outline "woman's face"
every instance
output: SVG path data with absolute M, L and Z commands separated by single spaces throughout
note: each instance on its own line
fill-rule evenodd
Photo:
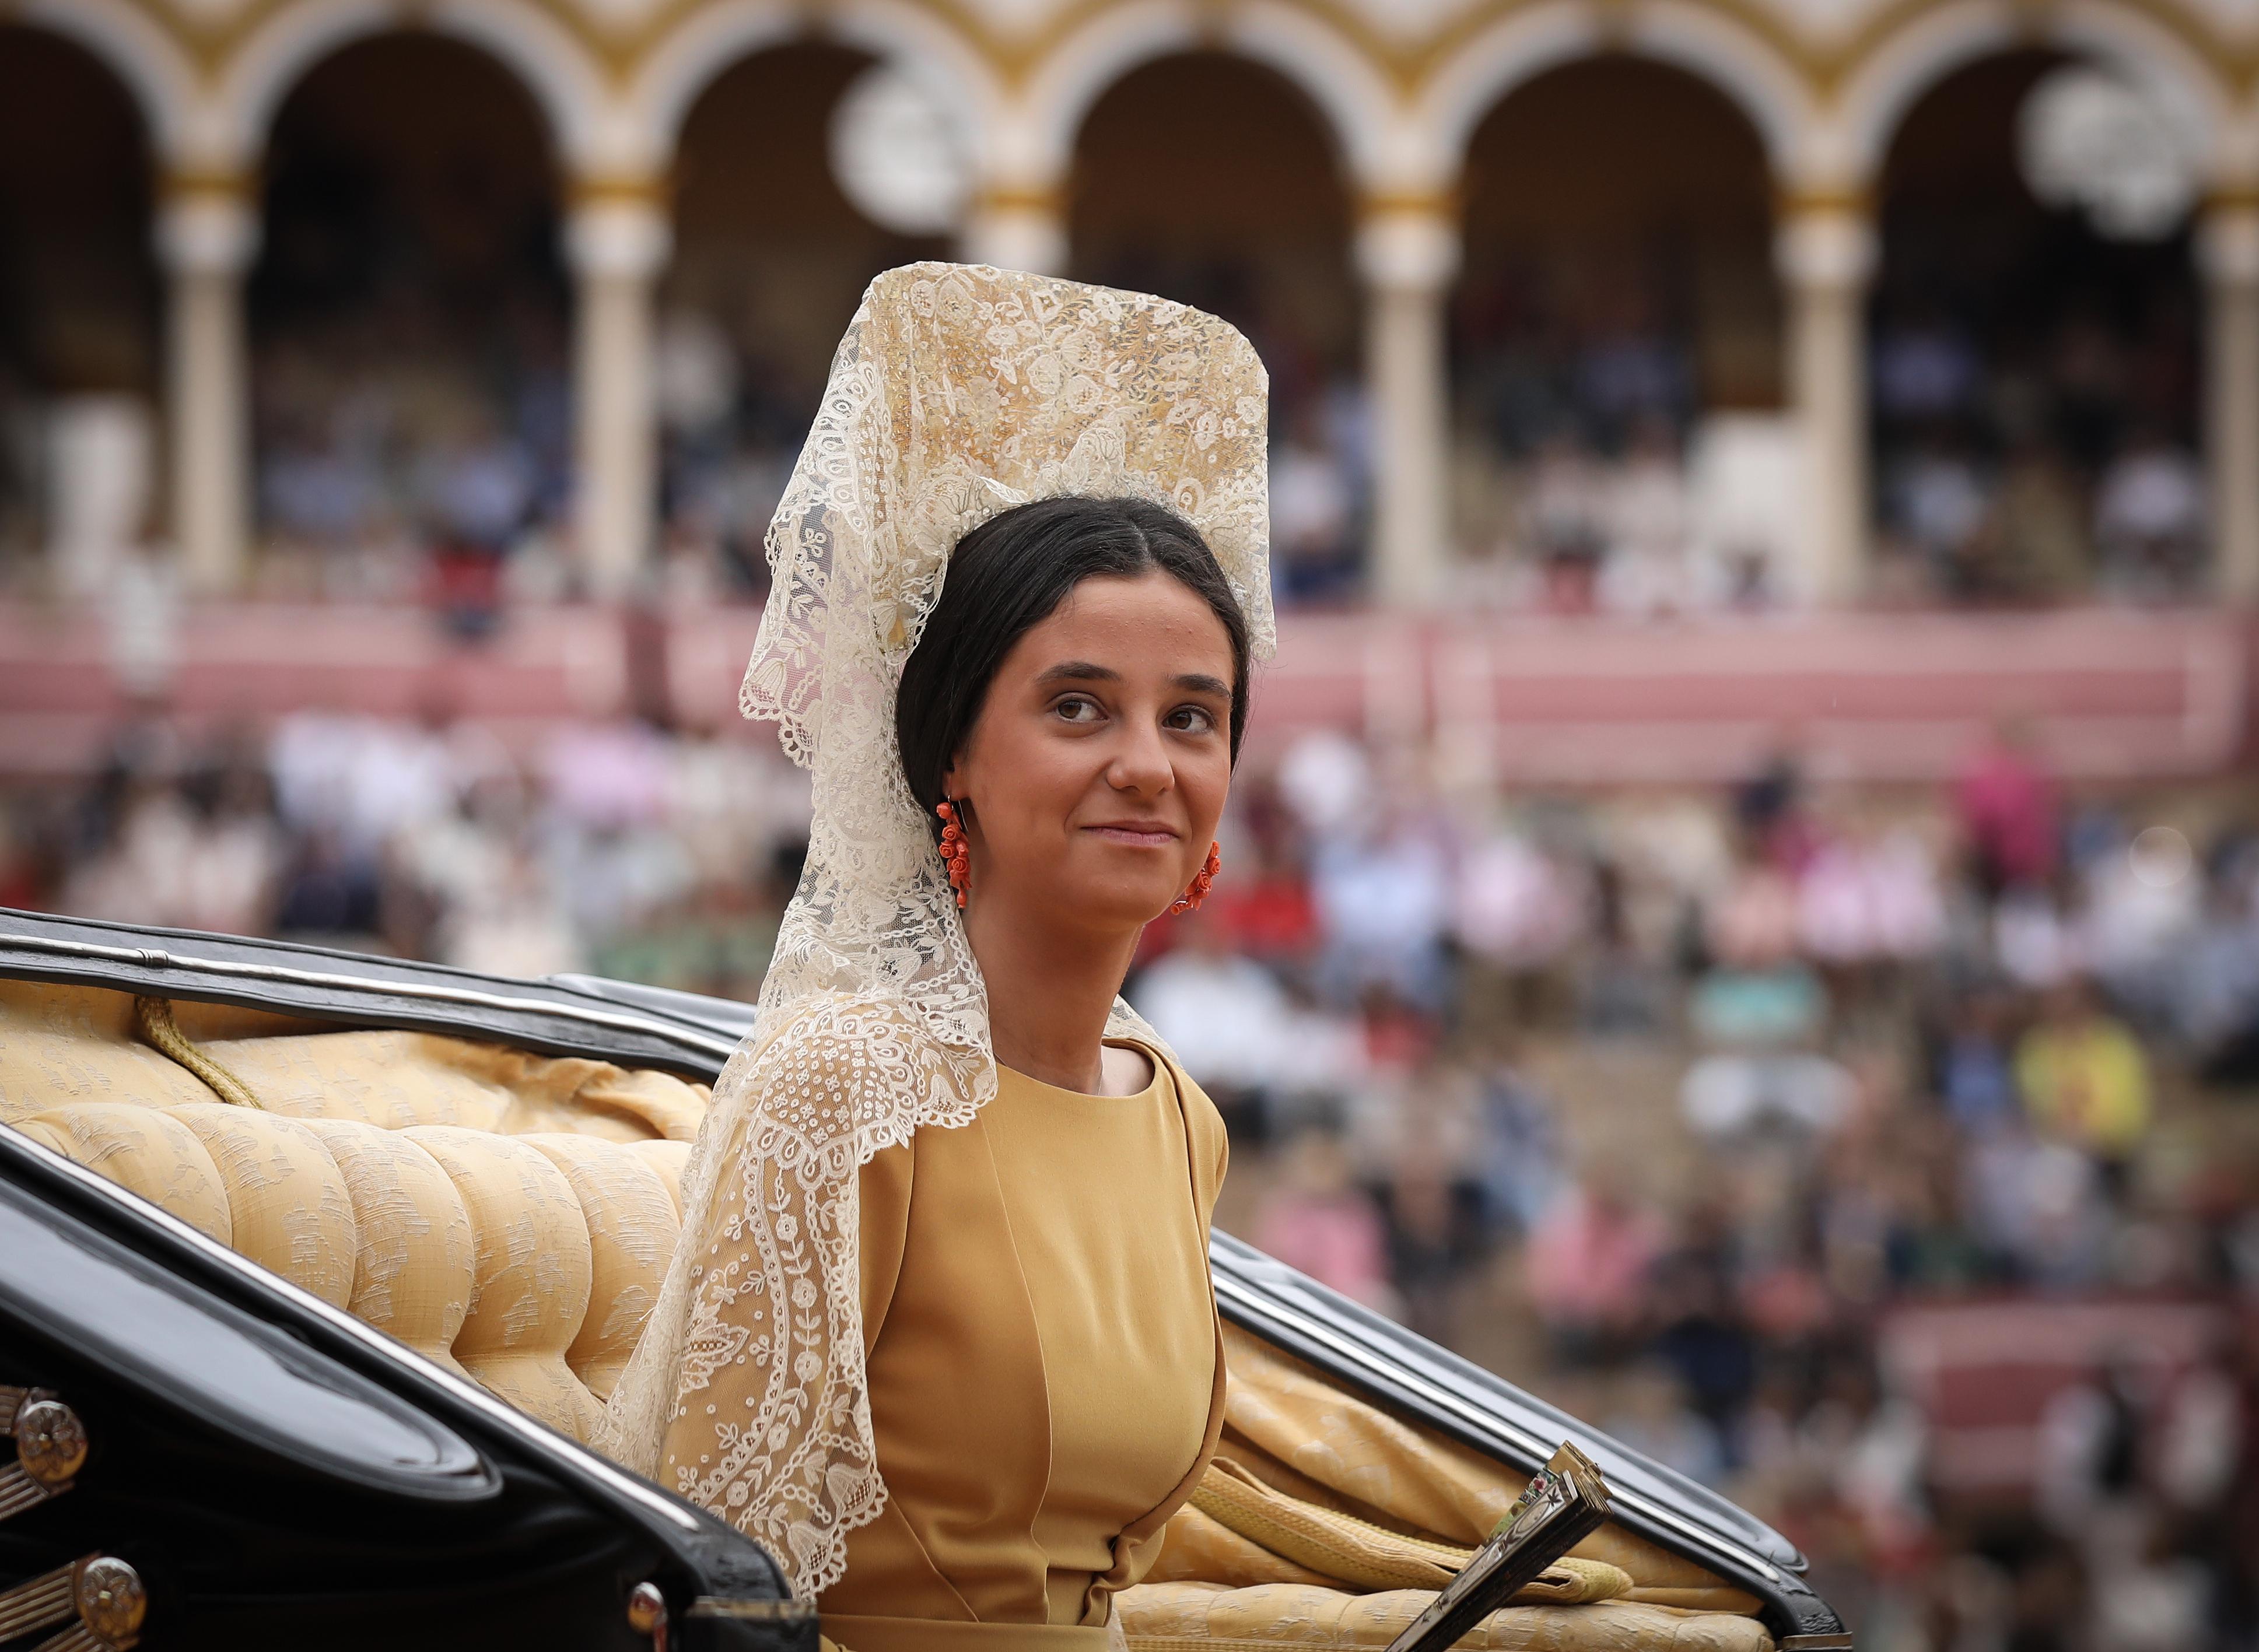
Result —
M 1162 914 L 1200 872 L 1214 839 L 1228 792 L 1233 658 L 1226 629 L 1203 598 L 1168 574 L 1156 570 L 1137 577 L 1084 580 L 1053 614 L 1024 634 L 1001 664 L 966 743 L 944 779 L 948 795 L 971 801 L 971 904 L 1000 917 L 1015 911 L 1098 931 L 1136 928 Z

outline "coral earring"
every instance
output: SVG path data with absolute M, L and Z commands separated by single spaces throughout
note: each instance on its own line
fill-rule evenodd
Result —
M 954 893 L 957 906 L 961 909 L 966 906 L 970 883 L 969 846 L 959 821 L 958 807 L 951 800 L 944 800 L 937 806 L 936 813 L 944 822 L 940 841 L 940 852 L 948 868 L 948 879 Z
M 1221 868 L 1220 846 L 1213 841 L 1205 863 L 1200 872 L 1196 874 L 1185 894 L 1179 897 L 1168 909 L 1172 915 L 1199 908 L 1209 892 Z

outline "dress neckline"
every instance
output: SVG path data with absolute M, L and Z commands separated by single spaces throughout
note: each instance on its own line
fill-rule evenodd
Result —
M 1151 1078 L 1144 1087 L 1137 1092 L 1120 1095 L 1083 1092 L 1047 1083 L 999 1062 L 998 1072 L 1046 1097 L 1072 1103 L 1122 1106 L 1153 1100 L 1160 1094 L 1165 1079 L 1165 1064 L 1159 1054 L 1139 1041 L 1110 1036 L 1101 1041 L 1104 1044 L 1134 1050 L 1144 1056 L 1151 1068 Z

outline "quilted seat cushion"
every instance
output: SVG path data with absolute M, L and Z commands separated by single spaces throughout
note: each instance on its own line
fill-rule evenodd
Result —
M 419 1032 L 349 1029 L 220 1006 L 175 1003 L 178 1029 L 243 1084 L 258 1107 L 227 1106 L 196 1076 L 145 1042 L 130 993 L 0 980 L 0 1119 L 187 1221 L 208 1235 L 576 1437 L 587 1438 L 649 1314 L 679 1228 L 678 1187 L 709 1091 L 671 1075 Z
M 468 1376 L 453 1348 L 467 1315 L 474 1284 L 475 1243 L 469 1213 L 449 1173 L 424 1146 L 401 1133 L 352 1120 L 304 1120 L 305 1127 L 322 1141 L 343 1175 L 354 1210 L 358 1241 L 349 1311 L 456 1374 Z
M 548 1156 L 524 1140 L 460 1127 L 421 1126 L 399 1133 L 427 1150 L 452 1180 L 469 1218 L 474 1252 L 470 1306 L 453 1345 L 457 1360 L 484 1386 L 538 1419 L 578 1439 L 588 1439 L 602 1409 L 566 1359 L 589 1310 L 593 1271 L 588 1223 L 567 1179 Z
M 352 1299 L 360 1236 L 346 1179 L 318 1135 L 301 1122 L 214 1101 L 174 1107 L 171 1115 L 196 1134 L 217 1168 L 230 1203 L 233 1249 L 332 1305 L 346 1309 Z
M 232 1218 L 226 1186 L 219 1168 L 195 1131 L 171 1114 L 139 1102 L 78 1100 L 18 1121 L 16 1129 L 174 1214 L 222 1244 L 232 1244 Z
M 1132 1652 L 1247 1652 L 1298 1645 L 1339 1649 L 1386 1648 L 1435 1598 L 1430 1591 L 1407 1590 L 1358 1594 L 1308 1584 L 1270 1584 L 1239 1588 L 1183 1582 L 1134 1586 L 1115 1598 Z M 1490 1614 L 1456 1644 L 1476 1652 L 1771 1652 L 1772 1638 L 1755 1618 L 1616 1600 L 1580 1605 L 1512 1606 Z
M 563 1175 L 586 1223 L 591 1266 L 590 1307 L 565 1356 L 567 1365 L 598 1400 L 608 1400 L 656 1302 L 681 1226 L 673 1193 L 656 1169 L 641 1157 L 608 1142 L 564 1134 L 535 1134 L 513 1139 L 544 1154 Z

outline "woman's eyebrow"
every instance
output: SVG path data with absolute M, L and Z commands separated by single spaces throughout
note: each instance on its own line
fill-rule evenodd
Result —
M 1229 685 L 1216 677 L 1205 673 L 1186 673 L 1179 675 L 1172 680 L 1172 685 L 1181 691 L 1208 694 L 1228 699 L 1231 696 L 1231 690 Z
M 1038 675 L 1037 684 L 1048 684 L 1059 681 L 1096 681 L 1118 682 L 1122 680 L 1120 673 L 1109 668 L 1087 661 L 1066 661 L 1050 666 Z

